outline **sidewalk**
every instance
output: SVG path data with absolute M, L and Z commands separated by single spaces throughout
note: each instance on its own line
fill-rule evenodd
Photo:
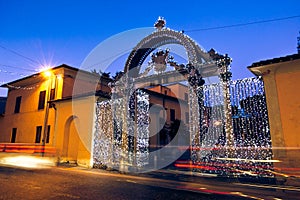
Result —
M 0 167 L 1 165 L 6 166 L 14 166 L 24 168 L 43 168 L 52 167 L 56 166 L 56 157 L 43 157 L 42 158 L 41 153 L 35 154 L 29 153 L 31 154 L 25 153 L 10 153 L 0 152 Z

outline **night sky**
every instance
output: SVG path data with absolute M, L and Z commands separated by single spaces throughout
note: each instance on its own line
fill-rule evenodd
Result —
M 167 27 L 178 31 L 183 30 L 206 50 L 213 48 L 222 53 L 228 53 L 233 60 L 232 67 L 233 79 L 238 79 L 254 76 L 245 68 L 254 62 L 287 55 L 297 53 L 297 39 L 300 29 L 300 0 L 278 1 L 271 0 L 267 1 L 202 1 L 198 0 L 192 1 L 170 1 L 166 0 L 154 1 L 66 1 L 59 0 L 45 1 L 20 1 L 0 0 L 0 84 L 15 80 L 39 71 L 43 65 L 56 66 L 63 63 L 79 68 L 86 57 L 98 44 L 115 35 L 128 30 L 146 27 L 152 27 L 158 16 L 163 16 L 167 22 Z M 0 96 L 6 96 L 6 90 L 0 89 Z M 271 21 L 264 23 L 255 23 L 269 20 Z M 113 47 L 106 50 L 113 51 Z M 128 46 L 129 50 L 134 46 Z

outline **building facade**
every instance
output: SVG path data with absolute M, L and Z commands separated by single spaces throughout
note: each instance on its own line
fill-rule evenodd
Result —
M 150 121 L 149 129 L 151 137 L 150 138 L 150 147 L 155 149 L 168 144 L 175 136 L 178 130 L 179 126 L 183 129 L 188 130 L 189 117 L 188 94 L 188 88 L 185 84 L 175 83 L 174 84 L 164 85 L 160 85 L 152 86 L 145 88 L 145 92 L 149 95 L 150 109 L 149 113 Z M 178 141 L 173 141 L 173 145 L 178 145 Z
M 108 94 L 110 90 L 108 86 L 109 79 L 103 79 L 97 74 L 84 71 L 63 64 L 43 72 L 37 73 L 27 77 L 0 86 L 8 88 L 8 93 L 6 106 L 4 115 L 0 121 L 0 143 L 6 143 L 31 144 L 55 147 L 56 151 L 56 155 L 60 161 L 75 161 L 79 164 L 90 166 L 92 129 L 93 129 L 93 119 L 89 119 L 93 116 L 95 102 L 98 97 L 94 91 L 101 91 Z M 76 110 L 83 111 L 76 114 L 73 108 L 80 104 L 81 108 Z M 91 138 L 83 143 L 81 141 L 86 137 Z
M 285 171 L 287 169 L 299 167 L 300 163 L 299 155 L 300 143 L 300 135 L 298 134 L 300 131 L 300 92 L 299 88 L 300 82 L 300 54 L 290 55 L 283 57 L 257 62 L 247 68 L 256 75 L 262 75 L 265 86 L 266 98 L 269 117 L 270 130 L 272 143 L 272 147 L 274 159 L 277 159 L 281 162 L 275 163 L 275 166 L 289 174 L 290 171 Z

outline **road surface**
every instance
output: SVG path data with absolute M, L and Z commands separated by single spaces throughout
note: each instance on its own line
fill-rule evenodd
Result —
M 51 199 L 85 199 L 126 200 L 141 199 L 145 200 L 150 199 L 220 199 L 224 200 L 231 199 L 297 199 L 300 190 L 286 191 L 279 189 L 261 188 L 248 185 L 228 184 L 214 180 L 198 179 L 191 182 L 191 180 L 174 180 L 164 177 L 159 178 L 148 175 L 143 175 L 135 176 L 122 174 L 95 169 L 87 169 L 72 167 L 53 167 L 42 169 L 29 169 L 0 166 L 0 199 L 22 199 L 26 200 Z

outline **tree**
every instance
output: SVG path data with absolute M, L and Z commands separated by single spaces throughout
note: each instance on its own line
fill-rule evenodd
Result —
M 110 72 L 106 73 L 108 72 L 103 72 L 102 70 L 96 71 L 98 70 L 95 69 L 91 70 L 91 74 L 92 73 L 102 76 L 100 77 L 110 78 Z
M 124 72 L 122 71 L 117 71 L 113 77 L 112 77 L 114 81 L 115 82 L 121 79 L 124 74 Z

